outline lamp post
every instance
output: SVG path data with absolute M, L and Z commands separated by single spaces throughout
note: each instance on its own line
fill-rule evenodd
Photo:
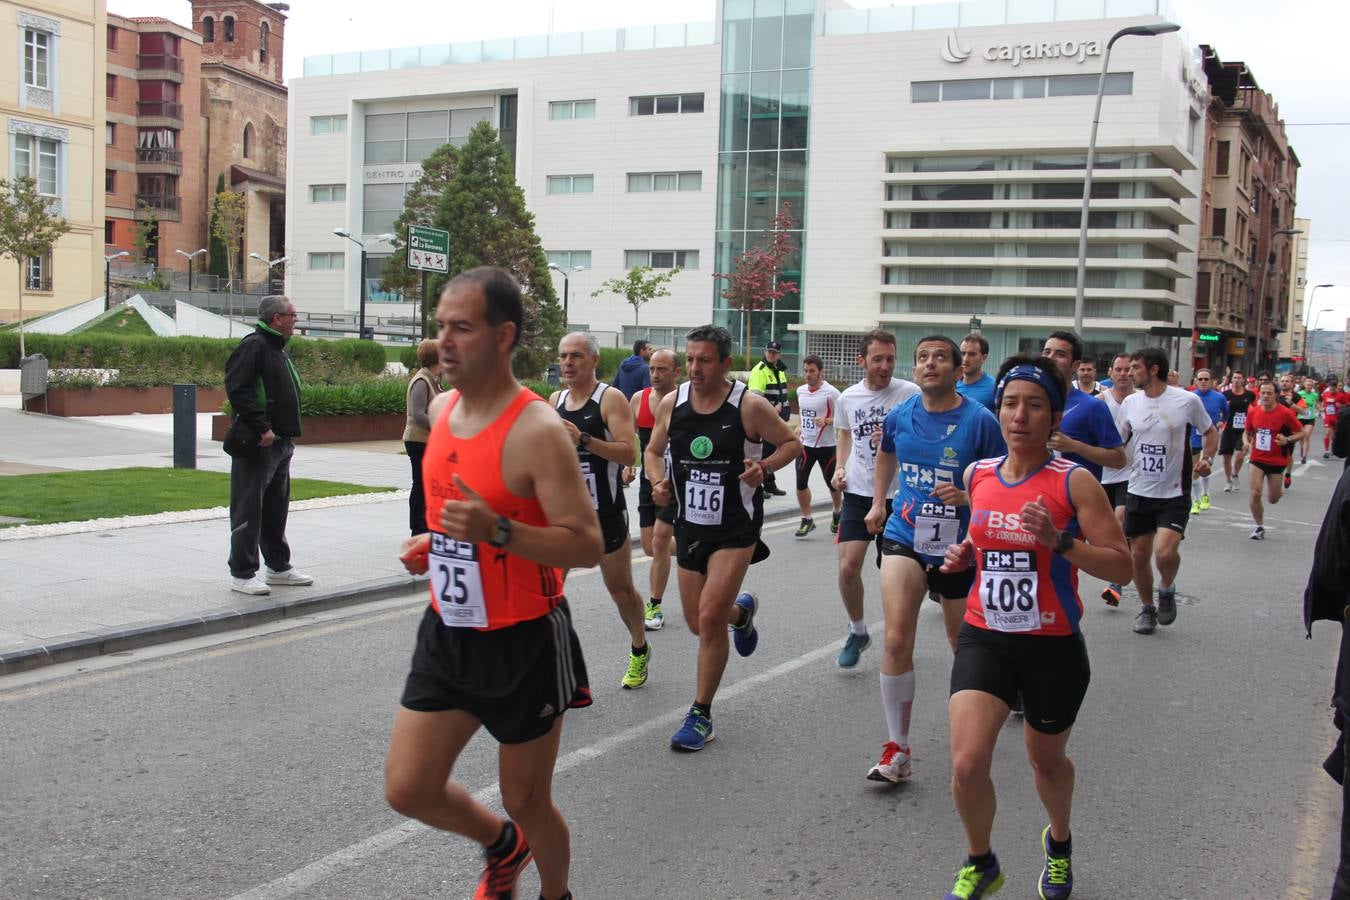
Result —
M 1151 25 L 1132 26 L 1119 30 L 1108 40 L 1103 57 L 1087 154 L 1083 191 L 1077 266 L 1074 331 L 1079 337 L 1083 336 L 1086 255 L 1089 206 L 1095 157 L 1095 150 L 1106 78 L 1112 47 L 1117 40 L 1126 36 L 1155 36 L 1180 30 L 1180 25 L 1169 22 L 1162 22 Z
M 562 275 L 564 279 L 564 292 L 563 296 L 564 314 L 564 323 L 565 329 L 568 324 L 569 313 L 568 310 L 568 298 L 569 284 L 568 271 L 555 264 L 550 263 L 547 268 Z M 577 266 L 570 269 L 573 273 L 585 271 L 586 267 L 581 266 Z
M 367 250 L 368 244 L 372 242 L 389 242 L 395 240 L 395 235 L 387 233 L 374 236 L 363 241 L 354 237 L 347 228 L 334 228 L 333 233 L 338 236 L 349 240 L 356 244 L 360 249 L 359 296 L 358 319 L 358 338 L 365 339 L 365 307 L 367 295 L 367 281 L 366 272 Z
M 1328 283 L 1314 285 L 1309 296 L 1308 307 L 1310 312 L 1315 303 L 1316 291 L 1322 288 L 1333 288 L 1337 285 Z M 1330 307 L 1317 310 L 1317 315 L 1320 315 L 1321 312 L 1332 311 Z M 1305 317 L 1305 329 L 1308 322 Z
M 271 287 L 272 269 L 276 266 L 283 265 L 289 261 L 289 256 L 283 256 L 270 261 L 256 252 L 250 252 L 249 257 L 266 265 L 268 270 L 268 290 L 271 291 Z
M 120 251 L 114 254 L 105 256 L 105 310 L 110 310 L 112 306 L 110 291 L 110 267 L 113 260 L 132 255 L 127 251 Z
M 1268 250 L 1266 263 L 1262 268 L 1261 288 L 1258 299 L 1256 322 L 1254 364 L 1260 372 L 1262 364 L 1264 319 L 1264 311 L 1265 289 L 1271 265 L 1269 261 L 1270 252 Z M 1290 236 L 1304 233 L 1301 229 L 1289 228 L 1275 230 L 1271 235 L 1272 239 L 1279 236 Z
M 191 253 L 188 253 L 180 249 L 176 249 L 175 253 L 186 258 L 188 262 L 188 290 L 190 294 L 193 289 L 193 265 L 195 257 L 205 254 L 209 251 L 205 248 L 201 248 Z

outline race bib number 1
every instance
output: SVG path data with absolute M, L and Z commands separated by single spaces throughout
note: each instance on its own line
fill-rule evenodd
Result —
M 985 550 L 981 572 L 980 596 L 986 624 L 992 629 L 1007 632 L 1023 632 L 1035 630 L 1040 624 L 1040 614 L 1038 606 L 1038 573 L 1036 567 L 1036 552 L 1030 551 Z
M 956 507 L 935 503 L 923 503 L 914 521 L 914 549 L 917 553 L 928 556 L 943 557 L 948 546 L 958 541 L 960 523 Z
M 429 557 L 429 571 L 431 583 L 443 623 L 450 627 L 487 627 L 488 623 L 476 543 L 459 541 L 442 534 L 433 532 Z

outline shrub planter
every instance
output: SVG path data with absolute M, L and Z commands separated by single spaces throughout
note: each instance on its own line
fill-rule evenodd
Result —
M 28 400 L 24 407 L 31 412 L 47 412 L 52 415 L 69 417 L 80 416 L 143 414 L 165 414 L 173 412 L 172 386 L 140 388 L 104 386 L 95 388 L 50 388 L 45 398 L 39 397 Z M 199 412 L 219 408 L 226 399 L 225 390 L 198 387 L 196 405 Z
M 401 440 L 406 422 L 406 414 L 360 414 L 356 415 L 303 416 L 301 421 L 302 435 L 294 441 L 298 444 L 310 444 L 386 440 Z M 212 419 L 212 440 L 219 442 L 223 441 L 232 421 L 232 416 L 217 414 Z

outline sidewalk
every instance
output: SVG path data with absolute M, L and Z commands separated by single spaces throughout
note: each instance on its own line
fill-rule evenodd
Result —
M 311 501 L 323 508 L 292 509 L 286 530 L 296 568 L 315 577 L 315 585 L 303 588 L 274 587 L 271 596 L 253 598 L 231 591 L 228 570 L 228 515 L 225 509 L 201 512 L 194 521 L 166 521 L 177 514 L 106 522 L 77 534 L 23 537 L 37 529 L 0 529 L 0 675 L 42 665 L 249 625 L 335 606 L 387 598 L 424 589 L 423 584 L 405 574 L 395 555 L 407 528 L 408 460 L 399 441 L 296 446 L 292 475 L 401 489 L 394 493 Z M 27 414 L 0 406 L 0 476 L 30 472 L 172 465 L 172 417 L 165 414 L 68 419 Z M 230 460 L 214 441 L 198 440 L 198 468 L 228 472 Z M 799 515 L 794 495 L 767 500 L 766 519 Z M 812 471 L 812 493 L 817 505 L 829 501 L 818 471 Z M 638 535 L 635 486 L 627 492 L 633 538 Z M 793 487 L 790 470 L 778 477 L 785 490 Z M 198 436 L 210 433 L 199 423 Z

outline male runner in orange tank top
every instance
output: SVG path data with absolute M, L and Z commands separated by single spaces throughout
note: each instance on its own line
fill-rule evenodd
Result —
M 436 398 L 428 411 L 433 427 L 423 465 L 432 534 L 406 540 L 402 557 L 411 572 L 427 572 L 430 553 L 432 603 L 420 629 L 411 670 L 395 720 L 386 763 L 386 798 L 394 810 L 440 829 L 461 834 L 484 845 L 486 863 L 475 898 L 515 897 L 516 878 L 534 855 L 544 898 L 569 898 L 570 841 L 567 824 L 550 796 L 564 709 L 589 704 L 584 664 L 561 587 L 561 568 L 595 566 L 603 555 L 600 531 L 571 443 L 559 417 L 514 380 L 510 363 L 524 323 L 520 288 L 505 270 L 484 267 L 465 271 L 447 284 L 436 311 L 441 371 L 454 389 Z M 458 756 L 481 726 L 499 741 L 500 794 L 510 820 L 504 821 L 449 778 Z

